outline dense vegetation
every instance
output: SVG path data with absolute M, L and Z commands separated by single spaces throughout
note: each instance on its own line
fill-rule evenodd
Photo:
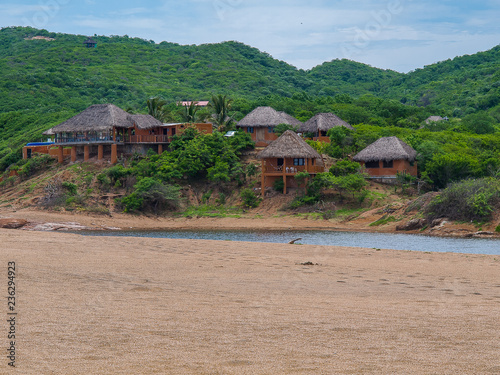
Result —
M 39 140 L 43 131 L 63 121 L 92 104 L 109 102 L 135 113 L 155 113 L 165 121 L 182 121 L 206 118 L 215 112 L 221 130 L 230 128 L 232 119 L 238 120 L 258 106 L 270 106 L 305 121 L 319 112 L 332 112 L 356 127 L 355 132 L 337 130 L 329 134 L 333 143 L 329 146 L 311 142 L 318 150 L 337 158 L 347 158 L 382 136 L 396 135 L 419 151 L 420 180 L 432 188 L 443 189 L 451 182 L 472 178 L 498 177 L 500 173 L 500 47 L 470 56 L 458 57 L 405 74 L 375 68 L 348 60 L 338 60 L 327 62 L 308 71 L 298 69 L 239 42 L 186 46 L 165 42 L 159 43 L 126 36 L 96 37 L 98 48 L 86 48 L 83 43 L 85 36 L 62 34 L 25 27 L 11 27 L 0 29 L 0 172 L 11 166 L 28 175 L 32 164 L 14 163 L 21 158 L 20 148 L 27 142 Z M 182 178 L 201 177 L 213 182 L 241 181 L 245 176 L 238 159 L 238 149 L 230 146 L 217 134 L 211 137 L 182 138 L 172 144 L 172 152 L 136 160 L 126 170 L 112 169 L 109 176 L 101 176 L 102 183 L 120 183 L 120 173 L 136 178 L 135 195 L 123 201 L 124 207 L 133 210 L 147 204 L 157 207 L 175 204 L 144 192 L 151 190 L 171 198 L 176 195 L 175 182 Z M 334 170 L 308 189 L 316 198 L 321 188 L 335 186 L 346 191 L 359 190 L 354 180 Z M 212 100 L 214 107 L 196 112 L 191 108 L 179 109 L 176 104 L 180 100 Z M 450 120 L 426 124 L 425 119 L 431 115 L 449 116 Z M 218 101 L 231 103 L 231 112 L 220 112 Z M 246 146 L 246 140 L 239 139 L 236 143 Z M 34 35 L 52 39 L 31 39 Z M 248 207 L 253 198 L 247 194 Z

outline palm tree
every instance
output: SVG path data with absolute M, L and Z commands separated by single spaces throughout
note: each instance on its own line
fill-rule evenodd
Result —
M 231 107 L 232 99 L 227 99 L 225 94 L 223 97 L 220 93 L 219 95 L 213 95 L 210 102 L 209 106 L 213 109 L 214 115 L 214 122 L 219 130 L 220 131 L 224 131 L 229 130 L 232 123 L 234 121 L 229 114 L 229 111 Z
M 147 100 L 148 114 L 163 122 L 165 118 L 166 118 L 168 114 L 164 108 L 163 108 L 167 103 L 167 101 L 158 97 L 152 97 Z
M 181 114 L 185 122 L 194 123 L 196 119 L 196 114 L 199 108 L 197 105 L 198 102 L 194 101 L 191 101 L 189 105 L 182 105 L 182 103 L 181 102 L 182 109 Z

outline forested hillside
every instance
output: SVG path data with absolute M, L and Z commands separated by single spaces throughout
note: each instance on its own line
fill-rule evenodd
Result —
M 146 100 L 156 95 L 173 104 L 180 100 L 209 100 L 213 94 L 223 94 L 233 99 L 233 115 L 237 120 L 259 105 L 270 105 L 279 110 L 283 110 L 303 121 L 320 112 L 332 111 L 353 125 L 362 124 L 381 127 L 419 128 L 430 114 L 457 118 L 436 130 L 470 131 L 481 135 L 496 131 L 500 117 L 500 47 L 470 56 L 459 57 L 405 74 L 379 69 L 347 60 L 327 62 L 308 71 L 301 70 L 246 45 L 236 42 L 186 46 L 165 42 L 159 43 L 125 36 L 95 37 L 97 48 L 86 48 L 83 43 L 87 36 L 62 34 L 25 27 L 9 27 L 0 30 L 0 170 L 4 169 L 20 157 L 20 148 L 26 142 L 39 139 L 43 131 L 63 121 L 92 104 L 109 102 L 134 112 L 146 113 Z

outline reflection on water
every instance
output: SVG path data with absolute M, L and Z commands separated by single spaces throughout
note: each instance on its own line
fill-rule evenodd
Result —
M 442 252 L 447 252 L 500 255 L 500 239 L 456 238 L 446 238 L 421 235 L 403 234 L 330 231 L 283 231 L 211 230 L 157 230 L 155 231 L 88 231 L 78 232 L 79 234 L 97 236 L 124 236 L 166 238 L 199 239 L 256 242 L 286 243 L 297 238 L 302 238 L 296 243 L 319 245 L 330 245 L 388 249 Z

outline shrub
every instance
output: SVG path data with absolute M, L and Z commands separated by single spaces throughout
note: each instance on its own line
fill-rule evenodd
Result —
M 359 173 L 361 169 L 361 165 L 357 162 L 348 160 L 349 159 L 344 159 L 337 161 L 329 170 L 330 173 L 335 176 L 345 176 L 349 174 Z
M 260 203 L 262 199 L 255 194 L 254 191 L 248 188 L 246 188 L 241 191 L 240 195 L 242 199 L 243 203 L 243 205 L 250 208 L 254 208 L 258 206 Z
M 108 169 L 107 169 L 106 173 L 110 180 L 116 184 L 116 182 L 120 181 L 126 177 L 130 174 L 130 170 L 129 170 L 125 168 L 120 164 L 118 164 L 114 166 Z
M 277 191 L 278 192 L 282 193 L 284 189 L 284 182 L 282 178 L 278 178 L 280 179 L 276 179 L 273 184 L 273 189 Z
M 104 173 L 100 173 L 97 177 L 97 181 L 102 185 L 105 186 L 109 186 L 111 182 L 110 178 L 105 174 Z
M 73 183 L 65 181 L 63 182 L 62 183 L 62 187 L 66 189 L 69 195 L 76 195 L 77 191 L 77 185 Z
M 253 176 L 257 173 L 257 169 L 256 165 L 252 163 L 253 164 L 248 164 L 246 168 L 246 173 L 249 177 Z
M 442 217 L 446 217 L 452 220 L 477 221 L 489 220 L 495 207 L 500 203 L 500 180 L 490 177 L 474 180 L 466 180 L 451 184 L 432 200 L 425 210 L 425 214 L 428 220 L 431 220 Z
M 119 201 L 123 206 L 125 212 L 129 212 L 143 210 L 151 210 L 156 214 L 162 210 L 169 208 L 177 209 L 179 202 L 179 194 L 180 188 L 176 186 L 165 184 L 149 177 L 148 178 L 144 178 L 134 185 L 135 192 L 123 198 Z
M 36 155 L 29 159 L 22 160 L 17 163 L 22 166 L 18 170 L 19 176 L 24 179 L 29 178 L 37 172 L 46 169 L 50 164 L 54 162 L 55 158 L 54 160 L 50 155 L 45 154 L 41 155 Z

